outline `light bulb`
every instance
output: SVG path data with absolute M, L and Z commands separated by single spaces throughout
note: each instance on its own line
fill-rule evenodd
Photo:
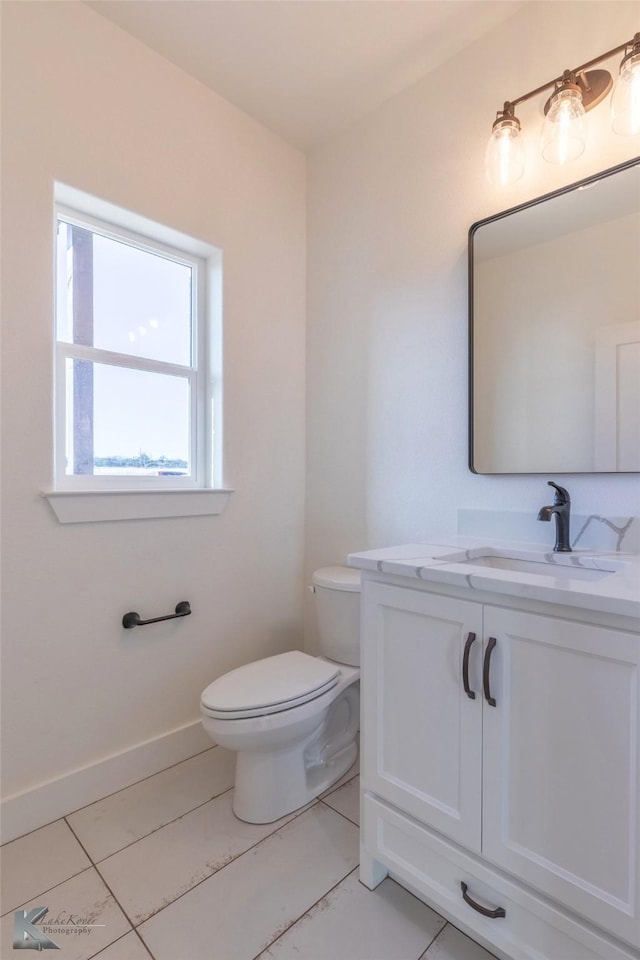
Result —
M 512 109 L 509 104 L 505 104 L 505 109 L 499 112 L 496 120 L 493 125 L 492 131 L 485 154 L 485 168 L 487 179 L 493 184 L 499 186 L 505 186 L 515 182 L 521 178 L 524 172 L 525 156 L 520 122 L 513 114 Z
M 611 103 L 611 110 L 612 128 L 615 133 L 622 135 L 636 135 L 640 133 L 640 34 L 635 35 L 631 52 L 624 57 L 621 63 L 619 76 L 616 82 Z
M 544 159 L 552 163 L 563 164 L 580 156 L 585 148 L 587 130 L 585 112 L 580 89 L 578 85 L 565 79 L 562 85 L 551 98 L 542 133 L 542 154 Z

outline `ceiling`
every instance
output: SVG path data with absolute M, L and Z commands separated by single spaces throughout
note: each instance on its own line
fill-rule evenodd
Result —
M 413 83 L 523 7 L 521 0 L 85 0 L 86 4 L 190 74 L 297 147 L 309 150 L 346 128 Z

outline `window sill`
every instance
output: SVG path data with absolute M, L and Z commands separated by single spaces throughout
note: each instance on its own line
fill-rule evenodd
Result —
M 48 500 L 58 520 L 61 524 L 195 516 L 218 515 L 223 512 L 233 491 L 222 489 L 191 489 L 187 490 L 137 491 L 87 491 L 67 492 L 59 491 L 42 493 L 44 497 Z

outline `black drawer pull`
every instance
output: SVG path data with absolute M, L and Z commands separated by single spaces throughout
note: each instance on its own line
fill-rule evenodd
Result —
M 462 670 L 464 691 L 470 699 L 475 699 L 476 693 L 470 689 L 469 682 L 469 656 L 471 647 L 476 639 L 476 634 L 471 631 L 468 635 L 465 645 L 463 656 L 463 665 Z
M 495 707 L 496 705 L 496 700 L 491 696 L 490 687 L 490 662 L 492 652 L 497 642 L 494 637 L 490 637 L 486 648 L 483 667 L 483 685 L 485 698 L 490 706 Z
M 504 908 L 498 907 L 492 910 L 482 906 L 475 901 L 469 896 L 467 884 L 462 880 L 460 884 L 464 901 L 476 911 L 484 916 L 492 919 L 503 918 L 506 916 L 506 912 Z

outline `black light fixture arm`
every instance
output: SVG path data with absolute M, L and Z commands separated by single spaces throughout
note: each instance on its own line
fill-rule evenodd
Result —
M 629 50 L 630 54 L 636 46 L 640 52 L 640 31 L 632 39 L 619 45 L 575 68 L 552 80 L 545 83 L 533 90 L 505 103 L 505 110 L 508 105 L 512 111 L 515 106 L 532 98 L 552 87 L 556 87 L 561 85 L 567 74 L 577 76 L 589 68 L 623 51 Z

